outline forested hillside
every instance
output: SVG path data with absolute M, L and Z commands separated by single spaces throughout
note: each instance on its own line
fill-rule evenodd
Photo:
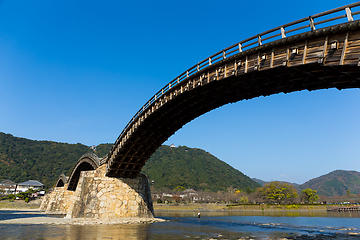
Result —
M 99 157 L 106 157 L 107 155 L 110 151 L 113 145 L 114 144 L 98 144 L 100 145 L 96 146 L 95 154 Z
M 316 190 L 319 195 L 332 196 L 340 196 L 349 194 L 359 194 L 360 178 L 360 173 L 356 171 L 337 170 L 321 176 L 310 180 L 300 186 L 301 189 L 310 188 Z
M 29 180 L 38 180 L 45 184 L 46 188 L 52 187 L 61 173 L 69 174 L 76 161 L 85 153 L 92 151 L 89 147 L 81 144 L 74 144 L 60 143 L 48 141 L 34 141 L 23 138 L 15 137 L 10 134 L 0 133 L 0 181 L 7 179 L 9 179 L 17 183 Z
M 209 153 L 203 150 L 194 148 L 189 148 L 185 146 L 177 147 L 161 146 L 151 157 L 141 171 L 149 176 L 150 181 L 154 180 L 154 187 L 159 188 L 165 187 L 168 188 L 173 189 L 179 186 L 186 188 L 192 188 L 198 190 L 214 191 L 225 190 L 231 186 L 240 190 L 253 189 L 261 186 L 252 180 L 247 176 L 232 167 L 226 163 L 218 159 Z
M 230 186 L 244 190 L 247 188 L 253 189 L 260 186 L 242 173 L 227 164 L 201 149 L 194 149 L 186 147 L 171 148 L 168 146 L 161 146 L 151 157 L 144 167 L 142 172 L 148 175 L 150 179 L 155 181 L 154 187 L 159 188 L 168 188 L 172 189 L 179 186 L 201 190 L 207 190 L 212 191 L 225 190 Z M 8 134 L 0 133 L 0 181 L 8 179 L 18 183 L 31 179 L 38 180 L 46 185 L 46 189 L 52 187 L 62 173 L 69 175 L 77 160 L 85 153 L 92 151 L 89 147 L 81 144 L 74 144 L 60 143 L 48 141 L 35 141 L 17 137 Z M 100 157 L 104 157 L 110 150 L 113 144 L 101 144 L 96 147 L 95 153 Z
M 179 186 L 199 190 L 213 191 L 224 190 L 231 186 L 240 190 L 253 189 L 258 187 L 265 182 L 255 178 L 257 183 L 239 171 L 205 151 L 200 149 L 190 148 L 184 146 L 178 147 L 161 146 L 151 157 L 143 167 L 142 172 L 149 176 L 150 181 L 153 180 L 155 189 L 166 188 L 173 189 Z M 60 143 L 48 141 L 35 141 L 17 137 L 0 132 L 0 181 L 9 179 L 17 183 L 29 180 L 38 180 L 46 185 L 46 189 L 52 187 L 62 173 L 69 175 L 77 160 L 85 153 L 93 151 L 89 147 L 81 144 L 74 144 Z M 338 170 L 316 178 L 312 179 L 301 185 L 294 185 L 299 190 L 309 188 L 316 190 L 319 195 L 332 196 L 336 196 L 350 194 L 359 194 L 360 178 L 360 173 L 355 171 L 348 171 Z M 95 153 L 100 157 L 105 157 L 110 150 L 113 144 L 101 144 L 96 147 Z

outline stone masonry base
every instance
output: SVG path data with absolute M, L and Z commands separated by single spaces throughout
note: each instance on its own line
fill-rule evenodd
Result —
M 103 166 L 93 171 L 85 171 L 81 172 L 80 178 L 77 186 L 76 191 L 67 191 L 67 184 L 63 187 L 56 187 L 53 192 L 45 196 L 40 207 L 41 210 L 47 213 L 66 214 L 66 218 L 109 218 L 132 217 L 142 217 L 153 218 L 154 214 L 149 185 L 146 176 L 139 174 L 139 176 L 133 179 L 125 178 L 113 178 L 105 177 L 105 166 Z

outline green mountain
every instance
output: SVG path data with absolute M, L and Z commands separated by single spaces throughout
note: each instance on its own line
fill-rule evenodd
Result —
M 301 191 L 300 186 L 299 184 L 295 183 L 288 182 L 284 181 L 277 181 L 279 182 L 289 184 L 293 186 L 299 191 Z M 268 183 L 269 183 L 271 182 L 264 181 L 260 179 L 254 178 L 250 178 L 253 180 L 262 186 L 263 186 Z
M 80 144 L 74 144 L 60 143 L 48 141 L 34 141 L 23 138 L 15 137 L 10 134 L 0 133 L 0 181 L 8 179 L 18 183 L 30 180 L 38 180 L 45 184 L 46 188 L 52 187 L 56 182 L 60 174 L 64 173 L 68 175 L 76 162 L 83 154 L 92 151 L 87 146 Z
M 360 184 L 360 172 L 354 171 L 337 170 L 321 176 L 310 180 L 299 186 L 302 189 L 310 188 L 316 190 L 319 195 L 332 196 L 337 196 L 346 195 L 349 189 L 351 194 L 359 194 L 360 188 L 359 190 Z
M 262 186 L 263 186 L 267 183 L 269 183 L 260 179 L 255 178 L 251 178 L 252 180 L 256 182 Z
M 203 150 L 184 147 L 172 148 L 168 146 L 161 146 L 151 157 L 144 166 L 142 172 L 148 175 L 150 179 L 155 181 L 154 187 L 159 188 L 169 188 L 173 189 L 178 186 L 195 189 L 212 191 L 225 190 L 231 186 L 240 190 L 253 189 L 261 186 L 237 170 Z M 37 180 L 45 184 L 46 188 L 52 187 L 57 180 L 60 174 L 69 175 L 77 160 L 85 153 L 92 151 L 89 147 L 81 144 L 74 144 L 60 143 L 48 141 L 35 141 L 17 137 L 0 132 L 0 181 L 8 179 L 18 183 L 32 179 Z M 96 147 L 95 153 L 102 158 L 110 151 L 112 144 L 101 144 Z
M 159 188 L 168 188 L 173 189 L 179 186 L 201 190 L 212 191 L 225 190 L 231 186 L 240 190 L 253 189 L 258 187 L 265 182 L 258 179 L 251 179 L 234 168 L 203 150 L 194 148 L 189 148 L 184 146 L 178 147 L 161 146 L 151 157 L 141 171 L 148 176 L 150 180 L 154 180 L 154 187 Z M 52 187 L 57 180 L 59 175 L 63 173 L 69 175 L 77 160 L 85 153 L 92 151 L 89 147 L 81 144 L 74 144 L 60 143 L 49 141 L 35 141 L 17 137 L 0 132 L 0 181 L 8 179 L 18 183 L 32 179 L 41 181 L 48 188 Z M 332 172 L 310 180 L 304 184 L 295 186 L 298 190 L 309 188 L 316 190 L 319 195 L 332 196 L 346 195 L 348 190 L 353 194 L 359 194 L 360 180 L 360 172 L 352 171 L 337 170 Z M 95 153 L 102 158 L 110 151 L 112 144 L 101 144 L 96 147 Z
M 349 189 L 351 194 L 359 194 L 360 190 L 360 172 L 355 171 L 337 170 L 321 176 L 310 180 L 301 185 L 294 183 L 285 182 L 294 186 L 297 190 L 299 192 L 304 189 L 309 188 L 317 191 L 317 194 L 326 196 L 330 197 L 335 196 L 340 196 L 347 195 L 347 192 Z M 255 178 L 251 178 L 262 186 L 268 182 Z
M 113 145 L 114 144 L 105 143 L 107 144 L 100 144 L 97 146 L 96 147 L 95 154 L 100 157 L 104 157 L 107 156 L 107 155 L 110 151 Z
M 227 188 L 231 186 L 240 190 L 246 190 L 247 188 L 254 189 L 261 186 L 250 179 L 250 178 L 234 168 L 203 150 L 184 146 L 176 147 L 162 146 L 156 151 L 146 163 L 142 170 L 143 173 L 149 176 L 150 181 L 154 180 L 154 187 L 159 188 L 163 187 L 173 189 L 179 186 L 186 188 L 192 188 L 198 190 L 212 191 L 227 190 Z

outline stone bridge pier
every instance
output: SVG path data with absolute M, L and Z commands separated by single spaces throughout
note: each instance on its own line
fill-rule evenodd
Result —
M 63 174 L 59 179 L 53 192 L 45 196 L 40 208 L 43 212 L 51 214 L 66 214 L 66 218 L 109 218 L 132 217 L 137 217 L 154 218 L 154 213 L 149 184 L 146 175 L 140 174 L 135 178 L 114 178 L 105 176 L 106 169 L 106 165 L 104 164 L 96 169 L 80 172 L 75 190 L 68 190 L 71 181 L 68 182 L 66 177 Z M 81 164 L 78 164 L 73 171 L 72 177 L 77 176 L 74 173 Z

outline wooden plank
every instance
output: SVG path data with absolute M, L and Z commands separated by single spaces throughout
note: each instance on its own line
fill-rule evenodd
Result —
M 309 52 L 307 55 L 307 59 L 305 60 L 313 58 L 318 58 L 322 56 L 323 56 L 323 52 L 318 52 L 314 53 L 309 54 Z
M 279 46 L 275 48 L 274 51 L 275 54 L 278 53 L 286 52 L 288 47 L 289 46 Z
M 357 53 L 349 54 L 347 52 L 344 58 L 344 60 L 359 59 L 360 57 L 360 53 Z
M 322 56 L 324 58 L 326 56 L 328 43 L 328 36 L 326 36 L 324 43 L 323 51 Z M 323 59 L 323 64 L 325 60 L 326 59 Z
M 274 61 L 281 59 L 286 59 L 286 52 L 279 54 L 275 54 L 274 57 Z
M 306 59 L 306 64 L 317 63 L 318 62 L 318 58 L 308 58 L 310 59 Z
M 352 53 L 356 53 L 360 52 L 360 45 L 356 47 L 349 47 L 349 44 L 346 50 L 346 54 Z
M 354 31 L 352 31 L 351 36 L 348 37 L 348 40 L 351 41 L 359 40 L 360 38 L 360 31 L 358 30 Z
M 303 51 L 299 51 L 299 53 L 295 55 L 290 55 L 289 61 L 291 62 L 294 61 L 302 61 L 303 55 Z
M 263 57 L 261 56 L 265 55 L 266 59 L 264 60 L 261 59 L 260 62 L 261 69 L 266 69 L 270 68 L 271 62 L 271 53 L 272 53 L 271 51 L 267 51 L 267 52 L 260 53 L 262 54 L 259 56 Z
M 308 46 L 307 48 L 308 44 L 308 40 L 306 39 L 305 43 L 304 48 L 302 59 L 302 64 L 305 64 L 306 62 L 307 50 Z
M 289 64 L 290 67 L 295 66 L 301 65 L 302 63 L 302 59 L 301 59 L 294 61 L 290 61 Z
M 339 64 L 341 56 L 334 56 L 330 57 L 326 57 L 326 62 L 337 62 Z
M 341 57 L 340 62 L 339 64 L 342 65 L 344 64 L 344 59 L 346 51 L 347 44 L 349 36 L 349 32 L 347 32 L 346 37 L 344 41 L 344 45 L 343 45 Z
M 248 56 L 246 56 L 245 63 L 245 68 L 244 73 L 247 73 L 248 63 Z
M 321 38 L 318 38 L 309 40 L 308 43 L 308 48 L 313 47 L 317 47 L 322 46 L 325 40 L 325 37 Z
M 315 46 L 308 46 L 307 53 L 308 54 L 319 52 L 323 52 L 324 44 L 323 45 L 314 47 Z
M 334 62 L 336 61 L 326 61 L 326 64 L 324 65 L 329 66 L 338 66 L 339 65 L 339 61 Z
M 345 63 L 343 64 L 350 65 L 358 65 L 359 61 L 359 59 L 353 59 L 344 61 Z

